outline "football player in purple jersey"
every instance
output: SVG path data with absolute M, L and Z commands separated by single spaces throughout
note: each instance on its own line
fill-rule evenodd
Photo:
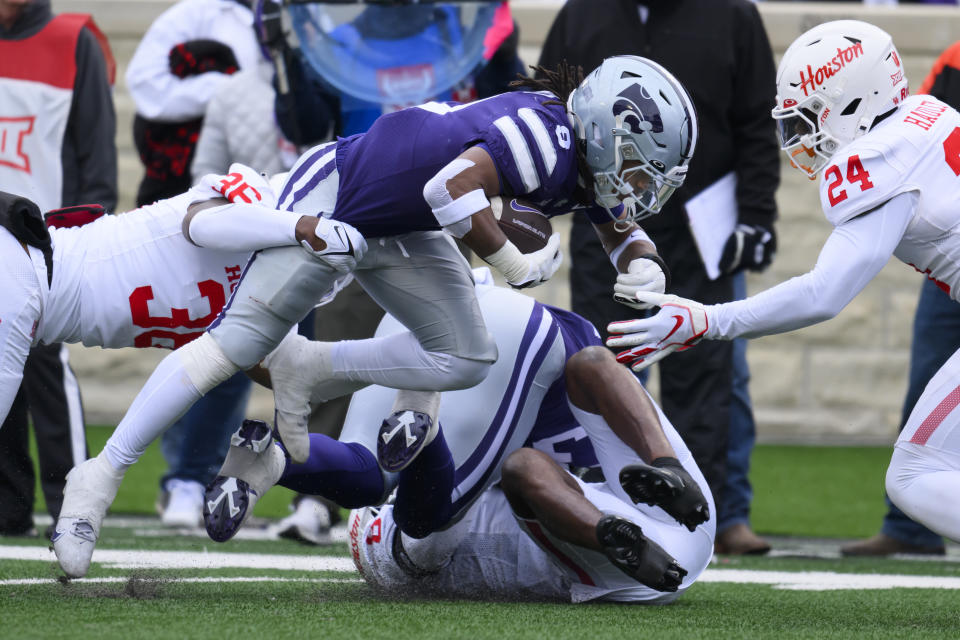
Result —
M 237 532 L 261 496 L 274 484 L 325 497 L 345 507 L 376 505 L 396 487 L 392 518 L 399 528 L 391 551 L 402 558 L 404 547 L 417 548 L 416 541 L 458 523 L 486 489 L 500 482 L 524 530 L 548 550 L 566 549 L 560 556 L 580 558 L 582 571 L 570 577 L 603 592 L 638 589 L 650 599 L 691 585 L 711 558 L 715 526 L 707 485 L 684 443 L 632 374 L 603 347 L 596 329 L 581 317 L 493 284 L 488 269 L 476 270 L 477 295 L 484 320 L 499 346 L 500 356 L 483 382 L 473 388 L 443 393 L 437 437 L 400 474 L 384 473 L 375 462 L 375 426 L 393 401 L 393 389 L 372 385 L 354 394 L 339 441 L 320 434 L 310 434 L 310 454 L 305 464 L 290 463 L 265 422 L 249 420 L 238 430 L 219 476 L 208 486 L 205 524 L 212 539 L 224 542 Z M 377 330 L 377 336 L 397 334 L 405 328 L 388 315 Z M 585 482 L 575 479 L 569 470 L 582 470 Z
M 102 520 L 124 473 L 154 439 L 209 389 L 239 370 L 250 370 L 262 361 L 270 373 L 276 404 L 277 428 L 291 458 L 302 463 L 310 452 L 306 424 L 311 402 L 321 402 L 375 383 L 400 390 L 377 439 L 377 457 L 384 470 L 401 471 L 436 435 L 439 391 L 467 388 L 483 381 L 498 352 L 479 311 L 470 271 L 450 236 L 457 237 L 518 288 L 540 285 L 551 277 L 561 262 L 558 234 L 541 250 L 524 255 L 504 236 L 490 210 L 489 198 L 497 194 L 534 201 L 548 216 L 579 210 L 590 217 L 619 273 L 614 296 L 630 302 L 637 291 L 664 291 L 667 275 L 655 247 L 635 221 L 656 212 L 683 180 L 696 141 L 697 127 L 691 100 L 679 83 L 661 66 L 636 56 L 610 57 L 582 81 L 566 66 L 541 81 L 522 80 L 523 90 L 465 104 L 429 103 L 382 116 L 367 132 L 316 147 L 299 158 L 282 187 L 278 208 L 325 217 L 327 224 L 317 225 L 324 247 L 266 249 L 252 257 L 232 298 L 204 335 L 161 361 L 101 453 L 111 468 L 88 462 L 77 467 L 68 479 L 55 548 L 61 566 L 70 577 L 85 575 Z M 366 340 L 305 344 L 286 334 L 320 299 L 347 276 L 355 277 L 372 298 L 407 328 L 403 333 Z

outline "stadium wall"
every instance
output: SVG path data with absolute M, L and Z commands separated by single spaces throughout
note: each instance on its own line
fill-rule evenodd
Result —
M 753 341 L 748 351 L 753 378 L 751 387 L 761 442 L 890 443 L 895 435 L 906 382 L 912 319 L 922 276 L 894 260 L 839 317 L 822 325 L 782 336 L 773 336 Z M 901 53 L 912 87 L 917 89 L 939 53 L 960 36 L 960 10 L 931 6 L 872 7 L 856 3 L 760 2 L 759 7 L 778 58 L 797 35 L 822 21 L 852 17 L 873 22 L 891 33 Z M 90 12 L 110 39 L 118 65 L 115 99 L 117 111 L 121 210 L 131 209 L 142 169 L 133 147 L 131 133 L 134 108 L 125 86 L 124 73 L 140 38 L 154 18 L 173 3 L 167 0 L 53 0 L 55 12 Z M 784 162 L 780 192 L 779 251 L 772 267 L 766 273 L 748 278 L 751 293 L 810 269 L 830 228 L 820 212 L 817 189 Z M 88 423 L 115 424 L 164 351 L 102 350 L 74 346 L 72 356 L 84 393 Z M 516 0 L 511 3 L 521 33 L 521 55 L 528 64 L 536 63 L 541 43 L 557 10 L 563 4 L 557 0 Z M 531 291 L 545 302 L 567 306 L 566 273 L 562 270 L 547 286 Z M 251 404 L 250 414 L 268 418 L 272 414 L 270 392 L 257 391 Z

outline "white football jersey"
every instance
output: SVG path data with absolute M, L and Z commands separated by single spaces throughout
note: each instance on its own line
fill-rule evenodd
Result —
M 570 600 L 570 581 L 562 570 L 520 529 L 501 491 L 494 488 L 483 493 L 471 507 L 475 512 L 468 531 L 444 568 L 422 579 L 413 578 L 402 570 L 394 559 L 391 550 L 394 535 L 398 533 L 391 505 L 384 506 L 378 515 L 362 525 L 362 530 L 351 531 L 351 552 L 358 569 L 371 586 L 388 591 L 446 597 L 483 598 L 498 597 L 518 600 L 535 599 Z M 351 527 L 358 524 L 353 511 L 350 520 Z
M 415 579 L 404 571 L 393 556 L 393 537 L 398 533 L 392 505 L 385 505 L 376 516 L 363 521 L 363 510 L 352 512 L 349 523 L 350 550 L 357 568 L 370 585 L 389 592 L 418 593 L 432 596 L 512 599 L 549 598 L 573 602 L 608 601 L 665 604 L 673 601 L 698 579 L 713 555 L 713 533 L 702 527 L 691 533 L 676 522 L 663 523 L 644 506 L 637 507 L 616 497 L 605 484 L 590 484 L 576 480 L 586 498 L 603 513 L 619 515 L 640 525 L 645 534 L 662 546 L 689 572 L 677 593 L 658 592 L 637 582 L 611 563 L 604 555 L 559 539 L 535 520 L 518 521 L 499 487 L 487 489 L 474 503 L 464 519 L 466 526 L 447 563 L 437 572 Z M 414 544 L 432 544 L 430 535 Z
M 905 100 L 897 111 L 868 133 L 842 148 L 823 171 L 820 187 L 821 204 L 827 218 L 835 227 L 885 203 L 896 195 L 913 191 L 920 195 L 913 217 L 893 255 L 932 279 L 955 299 L 960 299 L 960 146 L 960 114 L 944 103 L 928 95 L 916 95 Z
M 54 249 L 53 279 L 38 330 L 38 339 L 44 343 L 65 342 L 112 348 L 135 346 L 176 348 L 199 336 L 222 309 L 240 278 L 250 254 L 200 248 L 187 241 L 182 232 L 182 222 L 190 203 L 201 198 L 192 191 L 124 214 L 104 216 L 91 223 L 79 227 L 50 230 Z

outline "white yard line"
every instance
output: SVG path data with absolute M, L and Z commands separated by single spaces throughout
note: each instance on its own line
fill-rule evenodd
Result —
M 111 550 L 98 550 L 94 552 L 93 561 L 107 568 L 124 569 L 220 569 L 224 568 L 267 569 L 290 571 L 328 571 L 356 575 L 352 559 L 341 556 L 287 555 L 211 552 Z M 960 578 L 956 577 L 885 574 L 862 574 L 827 572 L 796 572 L 708 568 L 699 579 L 701 583 L 765 584 L 777 589 L 792 590 L 853 590 L 907 588 L 926 588 L 960 590 Z M 56 561 L 54 554 L 47 547 L 29 546 L 0 546 L 0 559 L 52 562 Z M 325 582 L 335 581 L 358 582 L 359 577 L 330 579 L 249 577 L 200 577 L 177 579 L 183 582 L 211 582 L 302 581 Z M 53 578 L 0 580 L 0 585 L 53 583 Z M 87 579 L 86 581 L 124 582 L 130 577 Z
M 235 568 L 349 572 L 355 571 L 353 562 L 349 557 L 339 556 L 293 555 L 281 555 L 241 553 L 169 551 L 107 550 L 96 549 L 92 561 L 110 568 L 135 569 L 206 569 Z M 0 559 L 8 559 L 56 562 L 56 557 L 48 547 L 22 546 L 0 546 Z
M 891 574 L 859 574 L 828 572 L 801 572 L 719 569 L 706 569 L 697 582 L 717 583 L 767 584 L 777 589 L 792 590 L 871 590 L 901 588 L 930 588 L 960 590 L 960 578 L 952 577 Z
M 365 582 L 362 578 L 290 578 L 270 576 L 261 576 L 257 577 L 204 577 L 140 578 L 145 582 L 172 583 L 262 583 L 266 582 L 301 583 L 333 583 L 344 584 Z M 86 578 L 70 580 L 70 584 L 78 583 L 85 584 L 124 583 L 131 581 L 131 576 L 119 576 L 117 577 Z M 54 579 L 44 578 L 32 578 L 28 579 L 18 579 L 0 580 L 0 586 L 17 585 L 33 585 L 52 584 L 59 581 Z

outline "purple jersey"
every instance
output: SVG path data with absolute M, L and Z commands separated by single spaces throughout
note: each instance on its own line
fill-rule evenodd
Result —
M 564 463 L 570 468 L 590 468 L 599 466 L 596 454 L 586 432 L 573 415 L 568 405 L 565 382 L 565 377 L 561 376 L 550 388 L 543 400 L 536 421 L 524 446 L 542 450 L 559 462 Z M 569 311 L 547 306 L 560 329 L 568 358 L 588 346 L 603 345 L 599 334 L 590 322 Z
M 326 146 L 310 150 L 297 162 L 280 197 L 281 207 L 291 209 L 337 167 L 340 182 L 332 218 L 351 224 L 368 238 L 441 228 L 422 194 L 426 182 L 468 148 L 480 145 L 490 154 L 498 170 L 504 195 L 522 197 L 537 204 L 549 217 L 585 208 L 593 222 L 608 222 L 610 217 L 600 206 L 584 207 L 573 199 L 578 177 L 573 135 L 564 106 L 544 103 L 557 98 L 545 92 L 512 92 L 465 104 L 432 102 L 381 116 L 366 133 L 338 140 L 334 161 Z

